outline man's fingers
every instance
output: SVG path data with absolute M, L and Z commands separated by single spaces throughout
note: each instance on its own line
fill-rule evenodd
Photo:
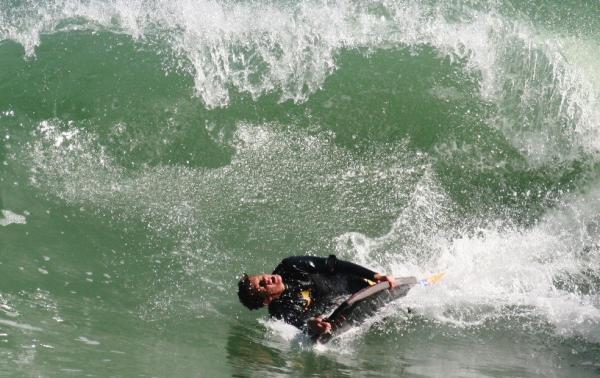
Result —
M 394 277 L 389 275 L 383 275 L 378 273 L 375 277 L 375 278 L 377 281 L 378 282 L 382 282 L 384 281 L 389 283 L 390 288 L 393 288 L 397 286 L 397 285 L 396 281 Z
M 322 317 L 313 317 L 308 321 L 308 325 L 309 333 L 316 334 L 314 335 L 319 335 L 325 333 L 331 333 L 331 332 L 333 328 L 331 324 L 323 319 Z
M 322 319 L 324 318 L 320 317 L 315 319 L 318 321 L 317 322 L 317 326 L 322 330 L 324 331 L 328 331 L 331 330 L 332 326 L 328 321 Z
M 325 321 L 323 321 L 319 324 L 321 325 L 324 332 L 330 332 L 332 330 L 332 326 L 329 322 Z
M 397 283 L 394 277 L 392 276 L 386 276 L 387 278 L 387 280 L 390 284 L 390 288 L 393 288 L 397 286 Z

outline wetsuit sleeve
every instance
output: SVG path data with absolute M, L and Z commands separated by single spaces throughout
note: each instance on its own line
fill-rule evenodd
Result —
M 331 255 L 327 258 L 310 256 L 295 256 L 284 259 L 279 266 L 275 269 L 274 274 L 282 274 L 279 272 L 283 272 L 291 270 L 298 270 L 310 274 L 343 274 L 352 275 L 368 279 L 374 279 L 375 272 L 354 263 L 337 259 L 335 255 Z
M 346 261 L 337 259 L 334 255 L 330 255 L 328 259 L 328 265 L 330 265 L 335 273 L 340 273 L 357 276 L 363 278 L 373 280 L 376 272 L 362 266 Z
M 322 257 L 306 256 L 293 256 L 284 259 L 276 268 L 273 273 L 285 275 L 285 272 L 293 272 L 297 271 L 309 274 L 322 274 L 333 273 L 327 263 L 327 259 Z

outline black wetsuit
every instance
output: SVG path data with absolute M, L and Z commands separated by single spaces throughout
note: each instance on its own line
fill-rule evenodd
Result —
M 327 258 L 307 256 L 295 256 L 284 259 L 274 270 L 273 274 L 281 275 L 286 288 L 280 297 L 270 303 L 268 308 L 270 315 L 304 330 L 306 326 L 306 321 L 315 315 L 325 315 L 350 295 L 369 285 L 368 280 L 373 280 L 376 273 L 368 269 L 350 262 L 336 259 L 335 255 L 331 255 Z

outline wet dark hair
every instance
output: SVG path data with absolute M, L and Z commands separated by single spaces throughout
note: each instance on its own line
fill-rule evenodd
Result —
M 241 303 L 246 307 L 251 310 L 255 310 L 260 308 L 264 306 L 263 300 L 253 289 L 250 283 L 248 274 L 244 274 L 238 283 L 238 296 Z

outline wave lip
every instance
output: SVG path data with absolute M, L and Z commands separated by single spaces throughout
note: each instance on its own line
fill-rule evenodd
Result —
M 103 30 L 130 35 L 133 39 L 149 45 L 165 60 L 165 72 L 176 71 L 193 76 L 196 93 L 208 108 L 228 106 L 234 93 L 247 93 L 254 99 L 273 93 L 279 96 L 279 101 L 303 102 L 320 89 L 338 67 L 337 55 L 343 50 L 360 49 L 367 55 L 376 49 L 433 47 L 442 55 L 462 65 L 466 73 L 478 77 L 482 99 L 498 105 L 498 114 L 491 121 L 532 164 L 544 164 L 550 161 L 575 159 L 581 154 L 595 154 L 600 148 L 598 141 L 600 114 L 597 109 L 599 88 L 588 82 L 589 70 L 581 69 L 582 62 L 576 59 L 595 47 L 580 43 L 575 50 L 569 39 L 563 39 L 522 18 L 518 13 L 501 12 L 502 4 L 483 5 L 476 2 L 458 6 L 407 1 L 376 1 L 364 3 L 346 0 L 297 2 L 236 2 L 208 0 L 129 0 L 100 1 L 50 0 L 41 4 L 32 0 L 0 4 L 0 39 L 11 39 L 23 45 L 27 56 L 33 56 L 43 34 L 75 29 L 86 30 Z

